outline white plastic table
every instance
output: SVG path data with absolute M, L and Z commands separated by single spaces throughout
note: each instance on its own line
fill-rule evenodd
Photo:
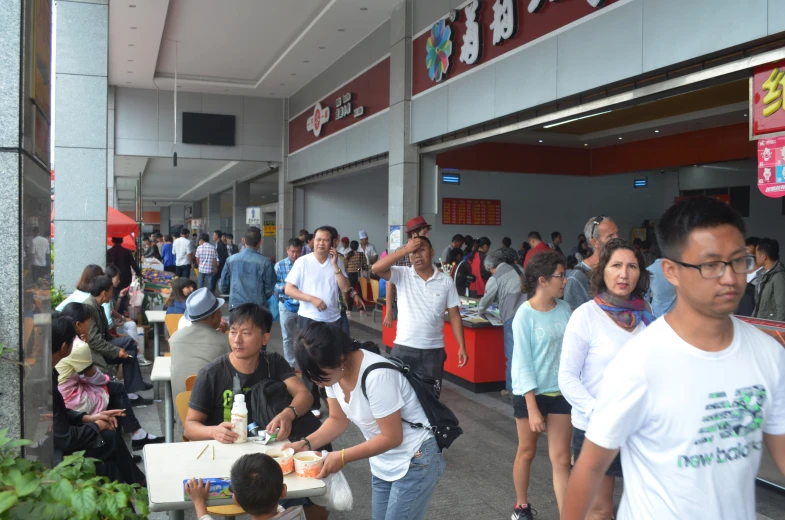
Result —
M 165 439 L 166 443 L 173 443 L 173 399 L 171 381 L 171 357 L 155 357 L 151 374 L 151 381 L 160 381 L 164 382 L 165 388 L 164 400 L 165 404 Z
M 153 325 L 154 335 L 154 358 L 157 358 L 160 354 L 160 347 L 159 324 L 165 323 L 166 311 L 161 311 L 149 310 L 145 312 L 148 322 Z
M 144 447 L 144 461 L 151 512 L 171 511 L 176 512 L 193 508 L 193 503 L 185 499 L 183 481 L 187 479 L 211 477 L 226 478 L 230 477 L 230 470 L 235 461 L 246 454 L 278 450 L 283 446 L 283 442 L 272 443 L 266 446 L 251 442 L 239 444 L 222 444 L 216 441 L 181 442 L 167 445 L 157 444 L 149 444 Z M 322 496 L 326 491 L 324 482 L 318 479 L 302 479 L 292 473 L 284 476 L 284 481 L 287 486 L 287 498 L 300 498 Z M 231 499 L 208 501 L 209 506 L 229 505 L 233 503 Z M 214 445 L 215 456 L 212 460 L 212 448 L 208 447 L 198 460 L 197 457 L 206 445 Z

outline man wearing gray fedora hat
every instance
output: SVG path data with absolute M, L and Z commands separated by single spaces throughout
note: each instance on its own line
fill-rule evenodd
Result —
M 197 374 L 203 367 L 219 357 L 231 351 L 227 335 L 217 330 L 221 323 L 222 316 L 221 309 L 225 302 L 223 299 L 215 297 L 207 286 L 191 293 L 187 299 L 184 317 L 191 322 L 191 326 L 178 329 L 169 341 L 171 356 L 172 389 L 174 395 L 185 391 L 185 381 L 189 376 Z

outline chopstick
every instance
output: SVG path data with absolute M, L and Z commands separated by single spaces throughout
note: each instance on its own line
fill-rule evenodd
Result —
M 196 458 L 198 460 L 207 449 L 210 445 L 208 444 L 209 445 L 205 445 L 205 446 Z

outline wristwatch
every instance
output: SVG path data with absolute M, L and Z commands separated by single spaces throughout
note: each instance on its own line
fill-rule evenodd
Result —
M 295 407 L 293 406 L 288 406 L 287 409 L 291 409 L 294 413 L 295 417 L 295 420 L 299 418 L 299 415 Z

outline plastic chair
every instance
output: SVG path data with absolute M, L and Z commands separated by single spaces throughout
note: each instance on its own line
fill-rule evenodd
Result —
M 186 392 L 187 391 L 192 391 L 197 376 L 196 375 L 192 375 L 188 377 L 187 376 L 185 383 Z
M 379 280 L 371 279 L 370 283 L 373 301 L 373 305 L 372 318 L 373 322 L 375 322 L 377 312 L 381 312 L 381 310 L 378 303 L 380 287 Z
M 367 295 L 368 297 L 368 280 L 365 278 L 360 278 L 359 281 L 360 288 L 361 290 L 361 294 L 363 301 L 369 301 Z
M 170 338 L 178 329 L 180 319 L 183 317 L 183 314 L 167 314 L 165 317 L 165 325 Z
M 207 508 L 209 514 L 215 517 L 220 517 L 233 518 L 240 515 L 244 515 L 245 511 L 241 508 L 233 504 L 232 505 L 222 506 L 213 506 Z M 175 400 L 175 405 L 182 424 L 185 425 L 185 420 L 188 410 L 188 404 L 192 391 L 186 391 L 178 394 Z M 182 440 L 189 443 L 189 439 L 183 435 Z M 197 376 L 189 376 L 188 380 L 192 378 L 195 380 Z

